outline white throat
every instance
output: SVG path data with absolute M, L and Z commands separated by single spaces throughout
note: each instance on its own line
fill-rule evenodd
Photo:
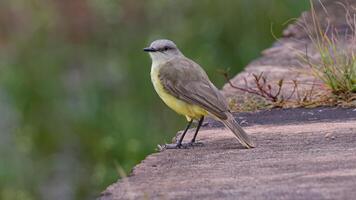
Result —
M 184 55 L 178 50 L 179 51 L 163 53 L 157 52 L 153 52 L 149 53 L 150 56 L 152 60 L 152 65 L 159 65 L 163 63 L 167 62 L 172 59 L 175 58 L 180 57 L 184 57 Z

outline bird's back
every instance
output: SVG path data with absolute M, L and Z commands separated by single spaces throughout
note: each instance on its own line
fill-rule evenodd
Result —
M 226 118 L 225 112 L 227 112 L 228 108 L 224 98 L 218 90 L 210 81 L 207 75 L 203 69 L 197 64 L 189 59 L 184 57 L 178 57 L 168 61 L 157 66 L 159 82 L 163 88 L 165 92 L 166 92 L 180 100 L 191 105 L 197 106 L 218 117 L 222 119 Z

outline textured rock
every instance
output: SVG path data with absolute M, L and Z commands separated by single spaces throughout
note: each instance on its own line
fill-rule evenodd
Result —
M 199 140 L 206 145 L 192 149 L 168 150 L 148 156 L 142 163 L 135 167 L 130 177 L 123 179 L 109 187 L 106 191 L 102 193 L 101 200 L 125 199 L 274 199 L 352 199 L 356 194 L 356 136 L 356 110 L 351 119 L 339 121 L 288 124 L 280 125 L 256 125 L 245 128 L 253 137 L 258 145 L 257 148 L 246 150 L 232 138 L 232 134 L 224 128 L 203 128 Z M 192 130 L 187 138 L 192 136 Z
M 312 71 L 305 58 L 312 61 L 318 60 L 320 56 L 315 49 L 313 43 L 310 38 L 310 34 L 316 39 L 316 31 L 311 12 L 304 12 L 296 22 L 290 25 L 284 30 L 282 38 L 275 42 L 272 47 L 263 51 L 261 57 L 248 64 L 244 71 L 238 74 L 230 80 L 232 84 L 239 87 L 246 88 L 246 82 L 250 88 L 256 88 L 252 74 L 258 75 L 262 72 L 268 82 L 272 86 L 272 90 L 276 91 L 278 87 L 277 82 L 283 78 L 284 82 L 281 93 L 284 97 L 288 97 L 293 89 L 294 85 L 293 80 L 297 81 L 299 91 L 309 91 L 313 87 L 314 92 L 323 89 L 321 82 L 312 75 Z M 345 19 L 356 14 L 356 0 L 343 0 L 339 1 L 329 0 L 324 0 L 322 5 L 315 0 L 316 19 L 319 23 L 322 30 L 327 29 L 326 33 L 330 35 L 337 33 L 343 36 L 351 33 L 350 24 Z M 230 84 L 226 84 L 223 88 L 224 95 L 230 98 L 234 98 L 247 94 L 230 86 Z M 351 48 L 355 49 L 355 44 L 347 41 L 338 41 L 342 48 Z M 292 99 L 297 98 L 297 93 L 293 93 Z M 346 37 L 339 37 L 343 39 Z

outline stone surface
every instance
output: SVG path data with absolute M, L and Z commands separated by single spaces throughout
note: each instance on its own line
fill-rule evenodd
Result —
M 268 82 L 272 87 L 272 90 L 276 91 L 278 87 L 276 83 L 283 78 L 284 82 L 281 93 L 285 97 L 289 97 L 294 86 L 294 79 L 298 84 L 298 89 L 302 94 L 302 91 L 310 91 L 312 87 L 315 92 L 325 88 L 319 79 L 315 78 L 311 68 L 305 59 L 314 62 L 321 58 L 315 49 L 315 45 L 311 40 L 310 35 L 316 38 L 316 31 L 313 24 L 313 18 L 310 11 L 302 13 L 298 19 L 284 30 L 282 38 L 275 42 L 272 47 L 262 51 L 262 56 L 248 64 L 244 71 L 238 74 L 230 80 L 233 85 L 244 88 L 248 87 L 252 88 L 256 88 L 252 74 L 258 75 L 262 73 L 266 78 Z M 356 27 L 351 25 L 345 20 L 356 14 L 356 0 L 323 0 L 321 4 L 316 0 L 314 6 L 316 11 L 315 18 L 323 29 L 327 29 L 326 33 L 329 35 L 338 33 L 340 38 L 338 44 L 344 48 L 349 48 L 356 49 L 355 42 L 341 41 L 347 37 L 340 37 L 351 33 L 350 27 Z M 225 84 L 223 91 L 224 95 L 230 98 L 234 98 L 247 94 L 234 88 L 229 84 Z M 293 93 L 292 99 L 298 98 L 297 93 Z
M 258 145 L 255 149 L 244 149 L 233 138 L 231 133 L 225 129 L 219 128 L 203 128 L 199 138 L 206 146 L 190 149 L 168 150 L 148 156 L 142 163 L 135 167 L 130 177 L 126 178 L 111 186 L 102 194 L 100 200 L 127 199 L 274 199 L 353 199 L 356 194 L 356 111 L 352 119 L 337 121 L 289 124 L 279 125 L 253 125 L 244 129 L 251 134 Z M 191 131 L 187 137 L 191 137 L 193 132 Z

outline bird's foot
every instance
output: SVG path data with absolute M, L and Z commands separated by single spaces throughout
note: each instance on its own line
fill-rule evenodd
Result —
M 188 143 L 180 143 L 172 144 L 158 145 L 158 150 L 161 151 L 165 150 L 166 149 L 186 149 L 191 148 L 204 146 L 205 145 L 201 142 L 190 142 Z

